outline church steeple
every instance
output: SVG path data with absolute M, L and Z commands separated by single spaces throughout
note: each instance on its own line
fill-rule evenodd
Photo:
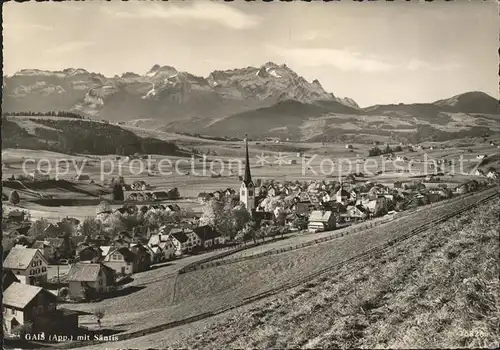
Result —
M 248 149 L 248 145 L 247 134 L 245 134 L 245 146 L 246 150 L 245 167 L 244 179 L 243 180 L 246 186 L 248 187 L 249 184 L 252 183 L 250 168 L 249 155 Z
M 254 185 L 251 178 L 250 165 L 248 147 L 248 143 L 247 136 L 245 133 L 245 146 L 246 150 L 245 165 L 245 171 L 240 188 L 240 201 L 244 204 L 246 208 L 251 214 L 255 207 L 255 192 Z

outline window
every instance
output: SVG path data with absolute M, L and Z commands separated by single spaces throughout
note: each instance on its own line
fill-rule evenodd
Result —
M 246 194 L 246 193 L 245 189 L 242 189 L 241 192 L 241 196 L 245 196 Z
M 253 190 L 251 189 L 249 189 L 248 194 L 249 196 L 253 196 Z
M 31 264 L 32 267 L 36 266 L 36 262 L 34 260 Z
M 46 267 L 42 267 L 42 272 L 46 272 L 47 271 Z
M 13 307 L 11 310 L 11 314 L 14 315 L 16 314 L 16 311 Z
M 101 284 L 102 286 L 103 282 L 100 278 L 99 283 L 100 286 Z

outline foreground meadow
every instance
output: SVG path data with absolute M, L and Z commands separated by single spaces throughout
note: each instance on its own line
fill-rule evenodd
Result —
M 497 328 L 499 323 L 498 308 L 500 287 L 498 279 L 499 239 L 498 235 L 500 203 L 489 203 L 438 226 L 387 251 L 282 294 L 245 312 L 230 317 L 206 329 L 201 333 L 177 343 L 173 347 L 206 348 L 230 347 L 235 348 L 274 348 L 291 347 L 320 348 L 432 348 L 479 347 L 498 348 Z
M 485 283 L 485 297 L 491 297 L 498 287 L 494 278 L 496 272 L 498 236 L 495 230 L 499 220 L 493 216 L 499 205 L 487 210 L 492 201 L 479 209 L 440 225 L 384 253 L 334 271 L 277 295 L 201 321 L 130 340 L 93 346 L 93 348 L 163 348 L 171 346 L 178 348 L 304 347 L 375 347 L 375 341 L 380 342 L 379 347 L 409 347 L 414 340 L 405 338 L 406 328 L 397 328 L 398 321 L 411 328 L 417 320 L 425 322 L 424 313 L 435 311 L 433 306 L 451 307 L 450 320 L 457 319 L 456 310 L 463 310 L 463 300 L 453 295 L 453 291 L 462 287 L 462 280 L 470 277 L 471 288 L 475 288 L 475 276 Z M 386 240 L 404 233 L 412 226 L 418 227 L 430 213 L 424 210 L 403 221 L 396 220 L 377 229 L 353 234 L 330 242 L 269 257 L 197 271 L 180 276 L 174 288 L 173 304 L 159 308 L 159 303 L 154 303 L 156 311 L 143 316 L 141 323 L 142 327 L 168 321 L 181 312 L 183 316 L 235 305 L 243 298 L 311 273 L 327 265 L 332 265 Z M 138 320 L 122 307 L 107 309 L 106 324 L 112 326 L 114 314 L 120 317 L 121 322 L 134 323 Z M 463 205 L 460 201 L 432 211 L 442 214 Z M 473 311 L 468 311 L 459 317 L 473 317 Z M 495 307 L 488 299 L 480 299 L 490 307 Z M 472 196 L 466 202 L 474 202 L 480 197 Z M 434 340 L 430 340 L 419 347 L 426 347 Z M 399 331 L 399 338 L 389 338 Z M 361 342 L 366 333 L 371 337 Z M 379 337 L 378 332 L 383 333 L 387 339 Z M 140 299 L 152 297 L 143 294 Z M 482 333 L 489 334 L 489 327 Z M 471 298 L 482 297 L 471 294 Z

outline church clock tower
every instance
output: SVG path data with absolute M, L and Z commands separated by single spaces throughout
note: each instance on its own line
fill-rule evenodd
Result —
M 246 150 L 245 167 L 245 171 L 242 183 L 240 189 L 240 200 L 245 206 L 247 210 L 251 213 L 254 208 L 255 210 L 255 187 L 252 181 L 251 177 L 249 157 L 248 146 L 247 135 L 245 135 L 245 146 Z

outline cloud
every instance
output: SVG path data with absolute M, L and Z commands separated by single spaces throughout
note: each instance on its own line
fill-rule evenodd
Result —
M 392 62 L 385 58 L 374 55 L 369 55 L 363 54 L 351 48 L 338 49 L 324 48 L 281 48 L 274 46 L 267 46 L 273 53 L 279 55 L 286 61 L 290 61 L 298 65 L 309 67 L 314 67 L 331 66 L 344 71 L 354 71 L 375 72 L 395 70 L 420 71 L 420 70 L 443 71 L 456 69 L 461 67 L 459 63 L 453 62 L 446 63 L 434 62 L 428 62 L 417 59 L 413 59 L 406 63 Z
M 46 50 L 47 51 L 44 52 L 53 54 L 55 53 L 57 54 L 70 52 L 80 50 L 86 48 L 95 44 L 96 43 L 84 41 L 74 41 L 72 42 L 68 42 L 51 48 Z
M 411 59 L 405 66 L 406 69 L 412 71 L 422 70 L 441 71 L 445 71 L 457 69 L 461 67 L 461 65 L 455 62 L 440 63 L 440 62 L 433 63 L 427 62 L 417 59 Z
M 207 21 L 214 22 L 232 29 L 245 29 L 257 26 L 261 21 L 260 17 L 249 15 L 231 6 L 218 3 L 206 2 L 196 2 L 190 6 L 179 6 L 171 4 L 166 4 L 162 5 L 156 4 L 146 4 L 142 3 L 140 7 L 138 6 L 134 7 L 134 11 L 113 11 L 113 6 L 103 6 L 100 10 L 106 14 L 118 18 L 124 18 L 165 19 L 179 21 L 187 23 L 190 21 Z
M 6 33 L 11 34 L 12 32 L 16 32 L 21 30 L 38 31 L 49 31 L 54 29 L 54 27 L 52 26 L 38 24 L 30 23 L 25 23 L 13 22 L 13 23 L 5 21 L 3 25 L 4 31 L 4 36 L 5 34 Z
M 358 70 L 370 72 L 373 71 L 386 71 L 396 68 L 395 65 L 391 64 L 373 56 L 363 56 L 361 53 L 346 49 L 316 48 L 287 48 L 269 47 L 273 52 L 283 57 L 286 61 L 290 60 L 295 64 L 299 64 L 303 66 L 315 67 L 324 66 L 333 66 L 339 69 L 347 71 Z

